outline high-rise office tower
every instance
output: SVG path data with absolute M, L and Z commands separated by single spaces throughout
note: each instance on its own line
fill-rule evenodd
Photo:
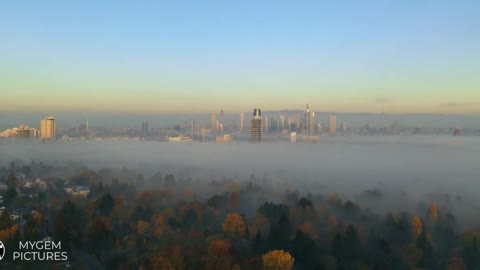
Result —
M 285 117 L 284 115 L 280 115 L 279 125 L 279 129 L 283 130 L 285 127 L 286 126 L 285 121 Z
M 261 110 L 256 108 L 255 107 L 253 114 L 253 118 L 251 119 L 250 136 L 250 141 L 253 142 L 260 142 L 261 140 L 262 126 L 261 121 L 262 123 L 261 114 Z
M 394 120 L 393 129 L 393 134 L 396 135 L 399 133 L 399 122 L 397 119 L 395 122 Z
M 270 118 L 268 116 L 264 116 L 263 123 L 262 128 L 263 126 L 263 131 L 264 133 L 268 133 L 270 128 Z
M 347 130 L 347 124 L 344 120 L 342 123 L 342 127 L 340 128 L 342 128 L 342 132 L 346 132 Z
M 213 130 L 216 130 L 217 128 L 217 124 L 216 115 L 217 114 L 213 113 L 212 112 L 210 121 L 211 125 L 211 129 Z
M 51 116 L 42 119 L 41 121 L 41 138 L 44 139 L 54 140 L 56 137 L 56 132 L 55 117 Z
M 245 114 L 244 113 L 240 113 L 240 131 L 244 131 L 245 129 L 245 123 L 244 118 Z
M 311 133 L 311 129 L 310 131 L 311 125 L 311 115 L 308 103 L 306 106 L 305 121 L 305 125 L 306 133 L 309 134 Z
M 329 122 L 329 129 L 330 133 L 336 133 L 337 128 L 337 124 L 336 117 L 335 115 L 330 115 Z
M 148 122 L 142 122 L 142 134 L 143 136 L 147 136 L 148 132 Z

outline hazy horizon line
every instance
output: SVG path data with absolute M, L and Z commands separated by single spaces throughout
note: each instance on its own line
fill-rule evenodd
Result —
M 222 108 L 215 111 L 195 111 L 185 112 L 175 111 L 177 112 L 169 111 L 152 111 L 150 112 L 137 110 L 133 111 L 115 111 L 93 110 L 48 110 L 43 111 L 37 110 L 20 110 L 0 109 L 0 113 L 7 113 L 32 114 L 51 115 L 56 113 L 79 114 L 89 114 L 122 115 L 128 114 L 131 115 L 202 115 L 214 113 L 219 114 Z M 439 116 L 444 115 L 467 116 L 480 116 L 480 112 L 460 113 L 450 112 L 452 113 L 420 112 L 390 112 L 386 111 L 382 112 L 356 111 L 318 111 L 311 109 L 312 112 L 319 114 L 356 114 L 373 115 L 377 114 L 392 115 L 428 115 Z M 302 112 L 306 109 L 264 109 L 260 107 L 263 113 L 297 112 Z M 230 115 L 253 112 L 253 106 L 252 109 L 244 111 L 237 111 L 229 112 L 224 110 L 224 115 Z

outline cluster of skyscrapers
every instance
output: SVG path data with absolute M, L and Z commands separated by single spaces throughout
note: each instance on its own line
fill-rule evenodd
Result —
M 0 137 L 6 137 L 29 138 L 36 138 L 40 137 L 41 139 L 48 140 L 52 140 L 56 139 L 56 130 L 55 117 L 51 116 L 45 118 L 40 121 L 40 131 L 34 128 L 30 127 L 25 124 L 23 124 L 18 127 L 13 128 L 4 130 L 0 132 Z
M 334 135 L 338 129 L 336 116 L 332 114 L 329 117 L 328 130 L 325 124 L 318 124 L 315 120 L 315 113 L 312 111 L 307 103 L 304 115 L 298 115 L 287 117 L 281 115 L 278 117 L 274 117 L 262 116 L 260 109 L 254 109 L 252 118 L 250 124 L 250 141 L 255 142 L 261 141 L 262 133 L 267 133 L 272 130 L 276 130 L 279 132 L 286 134 L 290 133 L 292 142 L 296 141 L 297 132 L 301 134 L 304 141 L 317 141 L 319 133 L 327 132 Z M 240 113 L 240 122 L 241 130 L 244 130 L 244 113 Z M 346 122 L 342 122 L 341 127 L 341 131 L 343 132 L 347 131 L 347 127 Z

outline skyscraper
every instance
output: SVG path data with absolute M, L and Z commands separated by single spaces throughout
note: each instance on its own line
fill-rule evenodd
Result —
M 341 126 L 342 132 L 346 132 L 347 130 L 347 124 L 344 120 L 342 123 L 342 128 Z
M 334 115 L 330 115 L 329 122 L 329 129 L 330 133 L 336 133 L 337 129 L 337 125 L 336 116 Z
M 210 125 L 212 126 L 210 126 L 212 130 L 216 130 L 217 129 L 217 125 L 216 114 L 214 113 L 211 114 Z
M 245 125 L 244 118 L 245 114 L 244 113 L 240 113 L 240 131 L 244 131 L 245 129 Z
M 397 119 L 395 122 L 394 120 L 393 129 L 393 134 L 396 135 L 399 133 L 399 122 Z
M 270 128 L 270 121 L 269 117 L 265 115 L 263 118 L 263 123 L 262 128 L 263 126 L 263 131 L 264 133 L 268 133 Z
M 250 136 L 250 141 L 253 142 L 260 142 L 261 140 L 262 126 L 261 121 L 262 123 L 261 116 L 261 110 L 256 108 L 255 107 L 253 114 L 253 118 L 251 119 Z
M 306 106 L 305 121 L 305 125 L 306 133 L 309 134 L 311 133 L 311 114 L 308 103 Z
M 148 122 L 142 122 L 142 136 L 147 136 L 148 132 Z
M 56 137 L 56 131 L 55 118 L 56 117 L 50 116 L 41 120 L 41 125 L 40 123 L 41 129 L 41 138 L 44 139 L 54 140 Z
M 284 115 L 280 115 L 279 123 L 279 127 L 277 127 L 281 130 L 283 130 L 285 128 L 286 124 L 285 121 L 286 123 L 285 119 L 286 120 Z

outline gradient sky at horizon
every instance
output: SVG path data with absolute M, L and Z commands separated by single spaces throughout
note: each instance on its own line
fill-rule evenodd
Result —
M 228 112 L 250 111 L 255 106 L 265 110 L 288 109 L 303 109 L 308 102 L 315 111 L 350 112 L 433 113 L 471 114 L 480 112 L 480 30 L 480 1 L 194 1 L 12 1 L 0 1 L 0 110 L 65 111 L 159 112 L 169 113 L 181 111 L 189 113 L 217 111 L 221 108 Z

